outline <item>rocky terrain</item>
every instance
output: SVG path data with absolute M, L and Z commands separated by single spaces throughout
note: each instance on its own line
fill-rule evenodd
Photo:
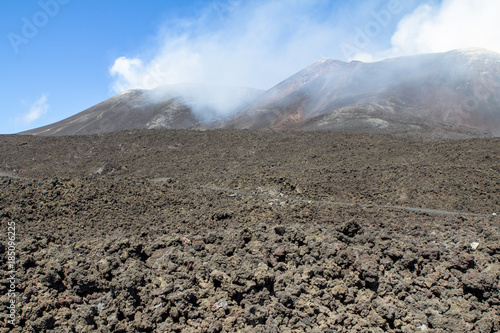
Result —
M 14 327 L 7 323 L 7 279 L 1 276 L 2 332 L 434 332 L 499 332 L 500 225 L 495 213 L 500 211 L 500 139 L 445 140 L 434 138 L 292 132 L 145 130 L 86 136 L 58 137 L 0 136 L 0 203 L 2 272 L 7 272 L 7 222 L 16 221 L 17 314 Z

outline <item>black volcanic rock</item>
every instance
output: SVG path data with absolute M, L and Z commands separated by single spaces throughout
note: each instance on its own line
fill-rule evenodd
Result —
M 500 136 L 500 54 L 480 49 L 466 49 L 436 54 L 428 54 L 390 59 L 373 63 L 353 62 L 347 63 L 335 60 L 323 60 L 315 63 L 284 81 L 268 91 L 230 122 L 228 126 L 232 128 L 260 129 L 265 128 L 307 130 L 325 130 L 373 132 L 387 132 L 417 130 L 424 128 L 438 128 L 445 129 L 454 128 L 488 133 Z
M 3 226 L 15 223 L 18 233 L 15 244 L 18 253 L 15 269 L 17 310 L 13 325 L 0 319 L 0 332 L 387 332 L 500 332 L 500 234 L 498 214 L 500 206 L 500 138 L 452 141 L 423 138 L 402 138 L 386 135 L 347 135 L 331 132 L 213 130 L 204 132 L 185 130 L 135 130 L 86 136 L 48 137 L 0 135 L 0 146 L 0 215 Z M 0 253 L 4 253 L 0 269 L 9 272 L 7 242 L 1 241 Z M 9 306 L 8 285 L 0 285 L 4 293 L 0 303 L 5 308 Z M 12 169 L 23 170 L 15 179 L 7 176 Z

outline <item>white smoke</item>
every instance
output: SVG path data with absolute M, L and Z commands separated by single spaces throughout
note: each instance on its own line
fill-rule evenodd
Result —
M 424 3 L 414 0 L 364 0 L 344 2 L 337 2 L 326 0 L 213 0 L 190 19 L 180 19 L 167 21 L 156 37 L 157 48 L 142 50 L 138 53 L 117 58 L 108 70 L 113 78 L 112 89 L 117 93 L 130 89 L 151 89 L 167 85 L 194 83 L 204 86 L 237 86 L 268 89 L 301 69 L 322 58 L 373 61 L 389 57 L 422 53 L 446 51 L 459 48 L 481 47 L 500 52 L 500 20 L 496 17 L 500 11 L 500 0 L 429 0 Z M 206 91 L 200 94 L 200 101 L 207 95 Z
M 424 53 L 444 52 L 449 50 L 474 47 L 484 48 L 500 53 L 500 22 L 499 18 L 500 8 L 500 0 L 444 0 L 439 4 L 423 4 L 402 19 L 391 39 L 392 48 L 381 56 L 397 56 Z
M 173 85 L 165 85 L 148 91 L 146 95 L 149 101 L 157 104 L 172 98 L 176 98 L 191 109 L 201 122 L 209 122 L 219 120 L 232 115 L 237 111 L 248 105 L 260 95 L 263 91 L 249 88 L 222 86 L 195 84 L 177 84 Z
M 322 0 L 263 0 L 247 1 L 223 0 L 212 3 L 199 12 L 198 18 L 190 21 L 167 22 L 157 37 L 158 48 L 154 50 L 144 50 L 143 54 L 124 56 L 117 59 L 109 70 L 114 79 L 112 88 L 117 93 L 127 89 L 140 88 L 149 89 L 168 84 L 195 83 L 210 85 L 228 85 L 267 89 L 306 66 L 323 57 L 342 57 L 339 46 L 344 37 L 346 23 L 355 12 L 361 12 L 351 4 L 334 4 L 330 1 Z M 371 0 L 371 7 L 375 7 L 379 1 Z M 368 9 L 363 15 L 369 16 Z

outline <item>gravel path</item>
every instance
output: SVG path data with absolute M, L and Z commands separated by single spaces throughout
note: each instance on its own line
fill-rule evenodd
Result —
M 276 195 L 265 192 L 256 192 L 245 190 L 236 190 L 211 186 L 201 186 L 200 188 L 231 193 L 235 195 L 256 195 L 267 196 L 274 199 L 279 199 L 279 201 L 283 203 L 287 201 L 313 204 L 320 204 L 340 206 L 352 206 L 366 208 L 383 208 L 393 210 L 402 210 L 410 212 L 424 213 L 436 215 L 449 215 L 451 216 L 456 215 L 467 216 L 484 217 L 489 215 L 487 214 L 477 214 L 465 212 L 459 212 L 424 208 L 420 208 L 401 206 L 380 205 L 337 202 L 322 200 L 313 200 L 301 198 L 297 198 L 286 196 L 282 194 Z

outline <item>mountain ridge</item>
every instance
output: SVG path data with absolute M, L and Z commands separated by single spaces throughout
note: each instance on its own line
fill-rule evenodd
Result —
M 163 86 L 152 90 L 134 89 L 125 91 L 72 116 L 52 124 L 19 133 L 18 134 L 51 136 L 52 135 L 86 135 L 136 129 L 182 129 L 209 126 L 228 116 L 224 114 L 224 104 L 234 104 L 237 108 L 261 93 L 258 89 L 235 87 L 208 87 L 201 85 L 179 84 L 181 85 Z M 227 95 L 231 102 L 224 101 Z M 217 93 L 211 94 L 212 89 Z M 213 102 L 210 98 L 214 98 Z M 210 117 L 206 117 L 209 113 Z
M 479 48 L 470 48 L 440 53 L 433 53 L 392 58 L 370 63 L 357 61 L 345 62 L 334 59 L 323 59 L 315 62 L 264 92 L 247 88 L 205 87 L 198 85 L 181 85 L 158 88 L 150 91 L 134 90 L 121 93 L 80 113 L 54 124 L 21 133 L 37 135 L 66 135 L 98 133 L 129 129 L 152 129 L 156 128 L 179 129 L 207 129 L 218 128 L 264 130 L 330 130 L 342 132 L 397 133 L 414 132 L 430 130 L 463 132 L 475 136 L 500 136 L 500 54 Z

